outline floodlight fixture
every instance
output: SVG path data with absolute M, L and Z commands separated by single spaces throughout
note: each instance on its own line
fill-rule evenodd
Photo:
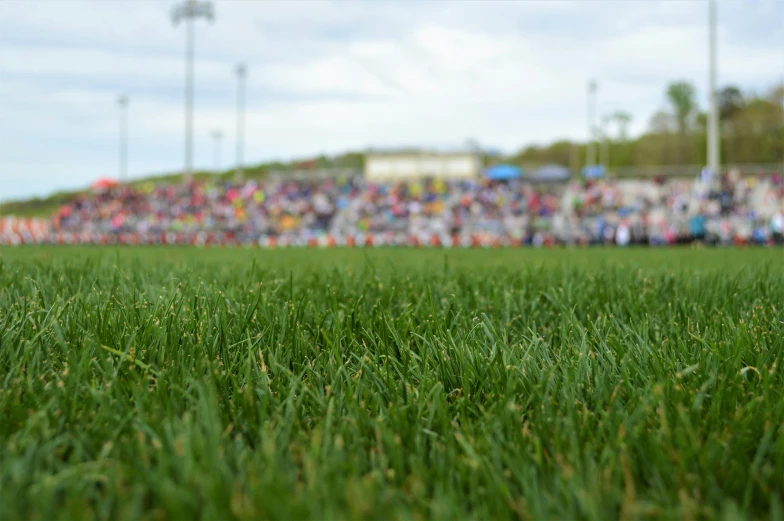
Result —
M 247 74 L 247 67 L 241 63 L 236 66 L 235 72 L 238 78 L 237 103 L 237 153 L 236 179 L 239 183 L 243 180 L 244 174 L 244 137 L 245 115 L 245 82 Z
M 713 176 L 720 174 L 720 138 L 717 81 L 717 63 L 716 26 L 717 8 L 715 0 L 709 0 L 709 78 L 710 100 L 707 152 L 708 168 Z
M 171 14 L 172 22 L 176 27 L 182 20 L 186 26 L 186 61 L 185 105 L 185 164 L 184 175 L 186 182 L 191 180 L 193 170 L 192 154 L 193 130 L 193 73 L 194 51 L 194 21 L 200 18 L 204 18 L 210 22 L 214 21 L 214 12 L 212 3 L 207 1 L 191 0 L 186 0 L 173 7 Z

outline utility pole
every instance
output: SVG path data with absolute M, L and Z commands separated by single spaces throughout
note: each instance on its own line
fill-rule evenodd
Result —
M 720 147 L 719 124 L 717 83 L 716 76 L 717 63 L 716 36 L 716 0 L 709 0 L 709 78 L 710 100 L 707 152 L 708 164 L 708 168 L 712 176 L 720 175 Z
M 594 165 L 596 161 L 595 140 L 595 124 L 594 120 L 595 106 L 595 96 L 597 89 L 597 84 L 595 80 L 590 80 L 588 84 L 588 101 L 587 106 L 588 128 L 588 137 L 586 155 L 586 166 L 590 167 Z
M 212 132 L 212 136 L 214 140 L 214 171 L 216 175 L 219 175 L 221 170 L 221 141 L 223 137 L 223 133 L 218 130 Z
M 602 124 L 600 137 L 602 138 L 600 154 L 601 155 L 600 164 L 604 167 L 606 172 L 609 174 L 610 168 L 610 138 L 608 130 L 608 126 L 613 117 L 606 115 L 602 117 Z
M 194 50 L 194 20 L 201 17 L 213 22 L 214 16 L 212 2 L 195 0 L 185 0 L 180 4 L 176 5 L 172 11 L 172 21 L 176 25 L 183 19 L 186 26 L 186 72 L 185 95 L 185 161 L 184 178 L 186 182 L 190 181 L 193 173 L 192 152 L 193 120 L 193 72 Z
M 245 81 L 247 70 L 245 64 L 238 64 L 235 71 L 238 79 L 237 102 L 237 158 L 236 182 L 242 182 L 244 177 L 244 160 L 243 156 L 244 148 L 244 130 L 245 108 Z
M 128 105 L 129 99 L 127 95 L 120 95 L 117 102 L 119 107 L 120 122 L 119 163 L 119 180 L 122 184 L 127 182 L 127 161 L 128 139 Z

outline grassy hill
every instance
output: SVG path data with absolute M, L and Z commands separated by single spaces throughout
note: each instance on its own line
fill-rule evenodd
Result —
M 35 217 L 49 217 L 63 205 L 89 190 L 89 185 L 81 189 L 69 191 L 59 191 L 47 197 L 11 201 L 0 203 L 0 216 Z M 302 161 L 294 161 L 287 163 L 277 162 L 261 164 L 245 168 L 244 174 L 246 179 L 260 179 L 265 177 L 268 172 L 275 170 L 288 171 L 298 168 L 301 164 L 306 162 L 311 166 L 318 168 L 339 167 L 361 168 L 363 155 L 356 153 L 348 153 L 334 157 L 321 156 L 314 159 Z M 156 183 L 163 183 L 180 182 L 182 173 L 168 173 L 170 174 L 154 175 L 130 181 L 129 185 L 136 186 L 152 181 Z M 235 178 L 236 170 L 225 170 L 219 174 L 204 171 L 195 173 L 193 177 L 197 179 L 218 178 L 226 180 Z
M 0 204 L 0 216 L 35 217 L 49 217 L 62 206 L 80 195 L 89 191 L 89 186 L 85 188 L 71 191 L 59 191 L 47 197 L 39 197 L 22 200 L 10 201 Z M 133 180 L 128 184 L 136 186 L 152 181 L 158 183 L 177 182 L 183 175 L 178 173 L 153 176 Z M 209 177 L 219 177 L 223 179 L 229 179 L 234 175 L 234 171 L 228 171 L 218 175 L 206 172 L 199 172 L 194 174 L 195 179 L 205 179 Z M 246 169 L 246 177 L 251 178 L 263 177 L 265 170 L 262 166 Z

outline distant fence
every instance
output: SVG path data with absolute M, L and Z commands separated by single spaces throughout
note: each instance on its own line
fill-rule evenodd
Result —
M 705 165 L 695 164 L 683 164 L 679 165 L 650 165 L 626 167 L 610 167 L 609 171 L 612 176 L 619 178 L 651 179 L 660 176 L 666 178 L 693 178 L 701 173 Z M 729 172 L 736 169 L 743 176 L 767 175 L 784 173 L 784 163 L 743 163 L 722 165 L 722 172 Z M 521 167 L 526 174 L 531 173 L 547 165 L 547 163 L 535 162 L 523 162 L 515 165 Z M 575 170 L 573 165 L 569 166 L 565 165 L 569 170 L 573 179 L 581 178 L 580 172 Z
M 659 176 L 667 178 L 694 178 L 702 171 L 705 165 L 694 164 L 690 165 L 665 165 L 610 168 L 610 173 L 619 178 L 630 178 L 649 179 Z M 283 171 L 271 171 L 265 180 L 274 182 L 287 181 L 313 181 L 357 177 L 364 177 L 364 172 L 356 169 L 307 169 L 303 170 Z M 784 163 L 746 163 L 744 164 L 731 164 L 723 165 L 722 172 L 737 170 L 742 176 L 780 174 L 784 173 Z M 525 172 L 532 172 L 545 165 L 537 163 L 526 163 L 521 165 Z M 572 172 L 573 177 L 577 177 L 578 172 Z
M 650 178 L 658 176 L 674 178 L 681 177 L 692 178 L 699 174 L 706 165 L 671 165 L 612 168 L 611 171 L 616 177 L 631 178 Z M 724 173 L 736 170 L 742 175 L 746 176 L 755 175 L 768 175 L 776 173 L 781 174 L 784 166 L 782 163 L 746 163 L 742 164 L 729 164 L 721 166 Z

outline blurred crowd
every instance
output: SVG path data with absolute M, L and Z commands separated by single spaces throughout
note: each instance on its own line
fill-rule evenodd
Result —
M 697 241 L 713 245 L 746 244 L 781 244 L 784 231 L 784 183 L 780 175 L 745 177 L 733 172 L 718 179 L 697 179 L 693 181 L 657 179 L 651 182 L 602 180 L 582 185 L 572 184 L 567 190 L 562 206 L 568 219 L 558 233 L 566 241 L 598 243 L 667 245 Z
M 67 232 L 87 237 L 117 238 L 122 242 L 141 242 L 148 243 L 167 242 L 203 244 L 209 241 L 236 241 L 244 243 L 257 241 L 262 236 L 281 236 L 326 233 L 336 215 L 359 190 L 350 183 L 330 180 L 310 183 L 294 182 L 272 183 L 260 185 L 253 181 L 241 184 L 221 183 L 201 183 L 158 185 L 149 183 L 140 187 L 120 186 L 80 197 L 71 204 L 63 207 L 53 218 L 52 227 L 55 232 Z
M 564 244 L 663 245 L 698 241 L 710 244 L 782 244 L 784 231 L 784 180 L 778 175 L 746 177 L 733 173 L 716 179 L 674 180 L 617 180 L 610 178 L 568 183 L 531 184 L 522 179 L 507 181 L 472 180 L 450 181 L 437 179 L 399 183 L 368 183 L 360 177 L 313 181 L 247 182 L 241 183 L 201 182 L 110 187 L 78 198 L 55 213 L 47 234 L 38 234 L 34 242 L 124 244 L 263 245 L 419 245 L 452 246 L 545 245 Z

